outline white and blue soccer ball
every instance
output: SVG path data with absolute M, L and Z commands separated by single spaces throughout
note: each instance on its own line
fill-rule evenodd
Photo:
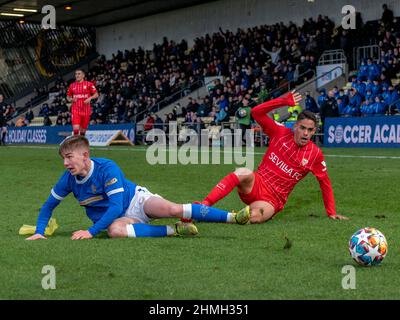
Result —
M 246 109 L 240 109 L 238 113 L 239 118 L 243 118 L 247 116 L 247 112 Z
M 380 264 L 387 254 L 388 248 L 387 242 L 385 237 L 380 231 L 375 228 L 370 227 L 366 227 L 359 230 L 353 234 L 349 242 L 349 250 L 352 257 L 357 263 L 363 266 L 375 266 Z

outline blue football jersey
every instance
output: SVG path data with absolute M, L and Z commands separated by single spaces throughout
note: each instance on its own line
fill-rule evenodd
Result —
M 74 196 L 85 209 L 87 215 L 94 224 L 89 230 L 93 236 L 105 228 L 107 224 L 113 221 L 103 221 L 97 225 L 96 224 L 106 213 L 113 204 L 118 210 L 118 217 L 123 216 L 135 194 L 136 184 L 126 179 L 122 171 L 115 162 L 107 159 L 91 158 L 91 169 L 87 176 L 83 178 L 71 175 L 70 171 L 65 171 L 57 183 L 51 191 L 51 194 L 47 202 L 55 202 L 57 204 L 50 207 L 50 211 L 52 211 L 56 205 L 72 192 Z M 52 212 L 43 212 L 49 210 L 43 207 L 39 216 L 37 227 L 37 233 L 43 233 Z M 114 194 L 113 201 L 110 200 Z M 42 224 L 47 220 L 46 225 Z M 115 212 L 113 215 L 115 219 Z

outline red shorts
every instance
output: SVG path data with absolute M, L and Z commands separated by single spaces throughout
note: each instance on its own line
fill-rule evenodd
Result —
M 254 172 L 254 184 L 252 189 L 250 193 L 246 194 L 238 192 L 240 198 L 245 204 L 249 205 L 256 201 L 264 201 L 270 203 L 275 209 L 274 215 L 280 211 L 284 208 L 284 204 L 274 193 L 267 184 L 258 173 Z
M 87 130 L 87 129 L 89 125 L 91 115 L 82 115 L 73 113 L 72 116 L 72 125 L 75 126 L 79 125 L 81 129 Z

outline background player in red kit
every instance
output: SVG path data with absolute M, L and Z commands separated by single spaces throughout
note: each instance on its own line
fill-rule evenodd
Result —
M 322 151 L 310 140 L 316 131 L 317 123 L 315 115 L 309 111 L 304 111 L 299 115 L 293 131 L 275 122 L 266 114 L 277 108 L 297 105 L 301 100 L 301 95 L 293 92 L 282 98 L 278 98 L 259 105 L 252 109 L 251 114 L 270 139 L 269 147 L 257 171 L 253 172 L 246 168 L 240 168 L 223 178 L 203 201 L 205 205 L 211 206 L 229 194 L 234 188 L 238 186 L 238 193 L 242 201 L 249 206 L 251 215 L 250 223 L 262 223 L 270 219 L 277 213 L 283 209 L 288 197 L 294 186 L 310 172 L 314 174 L 318 180 L 321 188 L 325 207 L 328 217 L 334 219 L 349 219 L 336 213 L 334 196 Z
M 90 103 L 92 99 L 96 99 L 98 95 L 97 91 L 94 85 L 90 82 L 85 80 L 85 74 L 83 70 L 79 69 L 75 71 L 75 76 L 76 82 L 72 83 L 69 87 L 67 94 L 67 99 L 73 102 L 71 108 L 72 118 L 73 132 L 75 136 L 79 134 L 84 136 L 88 127 L 90 121 L 91 111 L 91 105 Z

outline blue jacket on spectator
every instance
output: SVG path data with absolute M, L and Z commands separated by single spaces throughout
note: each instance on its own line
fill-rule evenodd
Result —
M 381 93 L 382 89 L 381 85 L 378 83 L 374 83 L 371 89 L 373 94 L 375 95 L 379 95 Z
M 343 93 L 342 95 L 338 95 L 340 96 L 336 99 L 341 99 L 344 104 L 347 105 L 349 102 L 349 96 Z
M 364 81 L 367 80 L 368 76 L 368 67 L 364 61 L 363 61 L 361 65 L 359 70 L 357 79 L 362 80 L 360 81 Z
M 352 96 L 350 96 L 349 101 L 349 103 L 345 109 L 346 111 L 344 112 L 348 115 L 350 115 L 354 116 L 359 114 L 359 109 L 361 105 L 362 101 L 362 99 L 361 95 L 357 92 Z
M 374 111 L 373 104 L 368 100 L 366 100 L 363 104 L 360 109 L 362 115 L 370 115 L 374 113 Z
M 381 115 L 386 113 L 387 105 L 382 102 L 376 102 L 371 106 L 373 106 L 374 114 L 378 114 Z
M 319 113 L 319 108 L 315 100 L 312 96 L 308 95 L 306 95 L 305 106 L 306 110 L 308 110 L 314 113 Z
M 340 98 L 337 99 L 338 107 L 339 115 L 345 115 L 345 111 L 347 104 L 348 103 L 346 103 Z
M 397 102 L 396 103 L 396 104 L 399 108 L 400 104 L 400 100 L 399 102 L 400 96 L 398 90 L 393 90 L 393 92 L 391 94 L 391 99 L 390 104 Z
M 376 96 L 376 95 L 373 94 L 371 90 L 367 90 L 365 97 L 365 101 L 366 100 L 374 101 Z
M 343 115 L 354 116 L 358 116 L 359 114 L 359 107 L 357 106 L 358 107 L 353 107 L 349 105 L 347 105 L 343 110 Z
M 368 64 L 368 76 L 371 80 L 375 80 L 376 79 L 380 76 L 381 72 L 380 69 L 376 63 L 370 63 L 372 64 Z
M 365 83 L 362 82 L 358 80 L 354 87 L 359 93 L 360 94 L 364 97 L 366 92 L 366 87 Z
M 227 112 L 227 108 L 225 107 L 226 108 L 221 108 L 219 112 L 217 112 L 216 117 L 216 121 L 219 123 L 225 121 L 227 121 L 229 118 L 229 116 Z
M 383 101 L 384 104 L 389 105 L 391 102 L 391 92 L 388 90 L 384 90 L 381 95 L 381 97 Z
M 374 85 L 371 79 L 368 79 L 366 85 L 366 91 L 370 90 L 372 93 L 372 88 Z
M 327 96 L 325 90 L 321 90 L 320 93 L 320 95 L 317 100 L 318 101 L 318 105 L 320 109 L 322 105 L 327 99 Z

